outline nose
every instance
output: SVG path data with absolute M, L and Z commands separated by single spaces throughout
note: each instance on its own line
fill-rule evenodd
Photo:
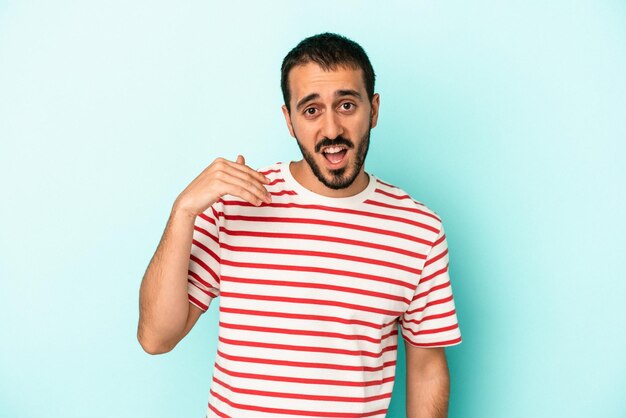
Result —
M 325 138 L 333 139 L 342 134 L 343 134 L 344 130 L 342 125 L 337 115 L 333 112 L 327 112 L 322 122 L 321 133 Z

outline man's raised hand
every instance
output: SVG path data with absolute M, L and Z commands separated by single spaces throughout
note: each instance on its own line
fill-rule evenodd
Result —
M 204 211 L 225 194 L 236 195 L 258 207 L 262 202 L 271 203 L 271 196 L 264 186 L 270 182 L 263 174 L 245 165 L 245 158 L 239 154 L 235 162 L 218 157 L 195 178 L 181 193 L 177 198 L 174 204 L 175 210 L 181 210 L 190 216 L 195 217 Z

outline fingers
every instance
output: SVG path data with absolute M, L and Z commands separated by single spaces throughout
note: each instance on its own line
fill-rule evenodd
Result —
M 249 181 L 243 179 L 239 177 L 230 175 L 231 176 L 226 176 L 220 180 L 224 184 L 226 193 L 233 195 L 238 196 L 252 204 L 259 206 L 262 202 L 271 203 L 271 198 L 269 194 L 262 185 L 257 186 L 255 180 Z
M 232 166 L 237 169 L 254 177 L 259 181 L 266 184 L 270 182 L 263 174 L 245 165 L 245 160 L 242 155 L 238 155 L 236 162 Z M 228 163 L 231 161 L 224 160 Z
M 237 196 L 254 205 L 259 206 L 264 202 L 271 204 L 271 195 L 264 186 L 271 181 L 261 173 L 245 165 L 245 158 L 239 154 L 234 162 L 218 157 L 197 176 L 181 193 L 177 199 L 181 207 L 185 207 L 189 213 L 199 214 L 205 210 L 214 203 L 222 196 L 226 194 Z
M 270 182 L 263 174 L 256 171 L 247 166 L 238 163 L 243 160 L 243 156 L 239 155 L 235 163 L 224 159 L 219 159 L 214 167 L 214 177 L 224 185 L 221 189 L 227 188 L 221 194 L 227 193 L 238 196 L 248 201 L 253 204 L 258 205 L 262 202 L 271 203 L 271 195 L 265 188 L 263 184 Z M 260 182 L 259 176 L 264 180 Z

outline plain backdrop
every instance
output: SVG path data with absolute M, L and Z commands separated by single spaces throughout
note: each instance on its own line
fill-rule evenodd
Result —
M 373 133 L 365 170 L 406 190 L 442 216 L 450 248 L 450 268 L 463 344 L 447 349 L 452 382 L 449 417 L 626 417 L 625 303 L 626 47 L 626 3 L 622 1 L 318 1 L 314 2 L 104 1 L 4 1 L 0 4 L 0 416 L 65 418 L 204 417 L 217 339 L 217 302 L 173 352 L 157 356 L 146 355 L 136 340 L 139 284 L 159 241 L 175 198 L 216 156 L 234 159 L 241 152 L 253 168 L 300 158 L 300 152 L 285 126 L 279 82 L 281 60 L 302 38 L 325 31 L 338 32 L 362 44 L 377 73 L 376 91 L 381 95 L 380 120 Z M 405 398 L 404 348 L 402 343 L 389 417 L 404 417 Z

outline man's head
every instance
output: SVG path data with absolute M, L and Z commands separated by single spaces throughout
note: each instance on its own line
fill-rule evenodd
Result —
M 361 69 L 364 84 L 368 99 L 372 101 L 374 95 L 375 73 L 367 55 L 361 46 L 355 42 L 343 36 L 327 32 L 309 37 L 303 40 L 286 55 L 281 66 L 281 87 L 284 100 L 287 110 L 291 112 L 291 93 L 289 89 L 289 73 L 294 67 L 312 62 L 317 63 L 324 71 L 334 71 L 340 66 L 348 67 L 354 69 Z
M 356 43 L 340 35 L 325 33 L 303 39 L 283 60 L 281 72 L 281 86 L 285 103 L 282 109 L 291 135 L 295 138 L 310 169 L 325 186 L 334 189 L 342 189 L 350 186 L 362 171 L 369 144 L 370 131 L 377 123 L 379 97 L 374 91 L 375 74 L 368 58 L 363 49 Z

